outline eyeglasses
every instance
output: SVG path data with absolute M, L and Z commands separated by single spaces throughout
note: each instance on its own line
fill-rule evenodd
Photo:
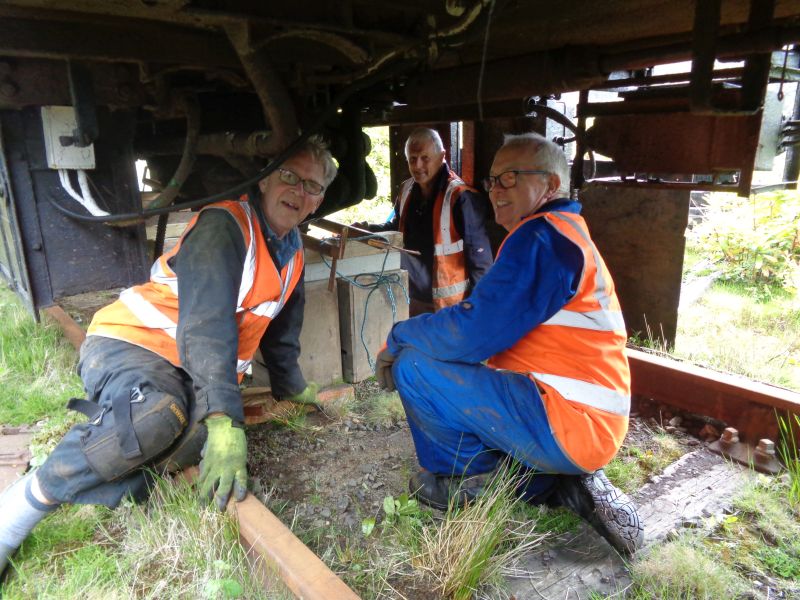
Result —
M 487 192 L 491 192 L 498 183 L 502 189 L 506 189 L 513 188 L 517 182 L 517 175 L 522 174 L 530 174 L 549 175 L 550 171 L 538 170 L 508 170 L 496 176 L 489 176 L 483 179 L 482 182 L 484 188 Z
M 303 190 L 310 195 L 314 195 L 314 196 L 322 194 L 325 188 L 317 182 L 309 179 L 302 179 L 297 174 L 290 170 L 283 168 L 278 168 L 279 178 L 281 182 L 291 186 L 295 186 L 299 183 L 302 183 Z

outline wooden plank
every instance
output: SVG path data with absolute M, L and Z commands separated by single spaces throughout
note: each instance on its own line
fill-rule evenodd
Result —
M 655 338 L 661 338 L 672 344 L 675 338 L 685 242 L 685 231 L 688 220 L 689 190 L 655 190 L 612 187 L 600 182 L 590 182 L 581 191 L 582 213 L 588 224 L 593 238 L 613 277 L 629 334 L 638 333 L 646 337 L 649 328 Z
M 787 412 L 800 416 L 800 393 L 786 389 L 714 371 L 686 363 L 628 348 L 627 352 L 631 370 L 632 393 L 636 396 L 641 396 L 691 412 L 717 418 L 738 429 L 742 440 L 755 444 L 763 437 L 776 441 L 780 439 L 775 411 L 785 417 Z
M 228 503 L 227 512 L 238 521 L 241 542 L 247 552 L 255 551 L 263 558 L 264 566 L 275 568 L 283 581 L 296 597 L 305 600 L 360 600 L 358 596 L 280 521 L 272 512 L 250 493 L 240 503 L 232 500 Z M 198 467 L 189 467 L 177 475 L 193 482 L 198 477 L 199 471 Z M 256 574 L 267 587 L 268 583 L 263 576 L 264 569 L 258 568 Z
M 58 324 L 68 341 L 73 345 L 76 350 L 79 350 L 86 336 L 85 331 L 73 320 L 71 316 L 67 313 L 58 305 L 53 305 L 44 309 L 43 312 L 57 324 Z
M 243 502 L 229 502 L 228 512 L 235 516 L 239 522 L 240 536 L 246 549 L 254 549 L 269 563 L 275 566 L 286 585 L 297 597 L 306 600 L 356 600 L 360 598 L 340 579 L 272 513 L 249 492 Z
M 701 449 L 683 456 L 642 487 L 636 495 L 640 517 L 645 526 L 645 546 L 661 541 L 666 538 L 670 531 L 687 526 L 698 526 L 702 519 L 729 510 L 733 498 L 756 474 L 747 468 L 731 462 L 705 449 Z

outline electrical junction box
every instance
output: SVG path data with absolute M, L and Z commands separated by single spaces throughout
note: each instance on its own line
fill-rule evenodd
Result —
M 69 106 L 42 106 L 41 112 L 47 162 L 50 169 L 95 169 L 95 158 L 93 145 L 82 147 L 71 145 L 63 145 L 61 137 L 72 138 L 77 128 L 77 121 L 74 108 Z

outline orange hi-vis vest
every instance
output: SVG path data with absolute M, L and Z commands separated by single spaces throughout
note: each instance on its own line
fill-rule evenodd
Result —
M 226 210 L 235 218 L 241 229 L 247 247 L 235 315 L 238 325 L 238 349 L 237 374 L 240 382 L 250 364 L 268 325 L 283 307 L 300 280 L 304 263 L 303 248 L 299 249 L 279 273 L 269 252 L 256 216 L 246 201 L 224 201 L 207 206 L 203 210 Z M 126 289 L 120 295 L 119 299 L 96 313 L 86 334 L 119 339 L 145 348 L 161 356 L 177 367 L 181 366 L 176 340 L 179 306 L 177 275 L 169 265 L 169 260 L 177 254 L 186 235 L 195 225 L 200 212 L 190 222 L 179 243 L 170 251 L 161 256 L 152 266 L 149 282 Z
M 453 209 L 461 193 L 466 190 L 476 192 L 450 169 L 448 175 L 447 186 L 437 194 L 433 209 L 434 254 L 432 273 L 432 299 L 436 310 L 459 303 L 463 299 L 468 289 L 469 281 L 464 255 L 463 240 L 454 226 Z M 398 199 L 399 213 L 399 230 L 404 233 L 409 197 L 414 180 L 411 178 L 403 182 Z
M 613 281 L 603 260 L 591 239 L 584 219 L 578 214 L 554 211 L 535 214 L 520 222 L 509 234 L 506 239 L 522 224 L 532 219 L 543 218 L 582 251 L 584 264 L 576 294 L 565 306 L 548 320 L 529 332 L 510 348 L 492 357 L 488 363 L 491 367 L 529 374 L 535 381 L 541 393 L 552 433 L 564 452 L 578 466 L 589 473 L 609 463 L 620 447 L 627 431 L 630 402 L 630 374 L 625 349 L 627 335 Z

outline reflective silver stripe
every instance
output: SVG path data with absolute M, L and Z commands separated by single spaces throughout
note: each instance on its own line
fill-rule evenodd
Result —
M 466 291 L 468 284 L 468 279 L 463 281 L 446 287 L 436 287 L 432 288 L 432 298 L 446 298 Z
M 165 285 L 167 285 L 175 296 L 178 297 L 178 283 L 176 275 L 170 275 L 165 272 L 162 266 L 160 258 L 153 263 L 151 270 L 150 277 L 153 282 Z
M 251 210 L 247 203 L 239 203 L 244 210 L 247 218 L 250 239 L 246 253 L 243 267 L 243 271 L 237 303 L 240 308 L 244 301 L 254 284 L 256 265 L 256 245 Z
M 252 313 L 258 316 L 265 316 L 270 318 L 274 318 L 278 314 L 285 304 L 289 288 L 296 266 L 296 253 L 287 264 L 286 276 L 282 281 L 282 286 L 281 295 L 278 301 L 266 301 L 250 309 Z M 236 310 L 240 313 L 241 307 Z
M 406 203 L 410 195 L 410 191 L 414 181 L 412 177 L 403 182 L 401 189 L 399 193 L 398 210 L 397 216 L 398 220 L 402 218 L 403 212 L 405 208 Z
M 595 246 L 591 240 L 587 232 L 575 222 L 572 218 L 568 217 L 564 213 L 550 212 L 547 215 L 560 220 L 568 224 L 584 239 L 587 247 L 591 250 L 595 266 L 595 273 L 594 296 L 602 308 L 608 309 L 610 305 L 610 298 L 608 294 L 608 287 L 604 277 L 602 267 L 603 263 Z
M 536 379 L 551 386 L 562 395 L 565 399 L 577 402 L 615 414 L 625 416 L 629 415 L 630 397 L 608 388 L 595 384 L 571 378 L 549 374 L 532 372 L 531 375 Z
M 453 245 L 451 231 L 452 220 L 451 203 L 453 193 L 457 187 L 465 185 L 463 181 L 459 179 L 454 179 L 449 182 L 444 194 L 440 217 L 440 235 L 441 243 L 435 245 L 434 252 L 437 255 L 447 255 L 462 251 L 463 245 L 462 240 Z
M 252 361 L 250 360 L 241 360 L 241 359 L 237 361 L 237 372 L 240 373 L 245 373 L 249 367 Z
M 450 255 L 458 253 L 463 251 L 463 240 L 459 240 L 458 242 L 445 245 L 443 244 L 435 244 L 434 249 L 434 254 L 438 256 Z
M 579 312 L 562 309 L 545 322 L 542 325 L 554 325 L 579 328 L 600 331 L 625 331 L 625 326 L 622 313 L 618 311 L 606 310 L 583 312 Z
M 141 295 L 132 288 L 128 288 L 120 294 L 120 300 L 134 315 L 143 325 L 149 328 L 162 330 L 175 340 L 176 337 L 177 324 L 170 319 L 156 308 Z

